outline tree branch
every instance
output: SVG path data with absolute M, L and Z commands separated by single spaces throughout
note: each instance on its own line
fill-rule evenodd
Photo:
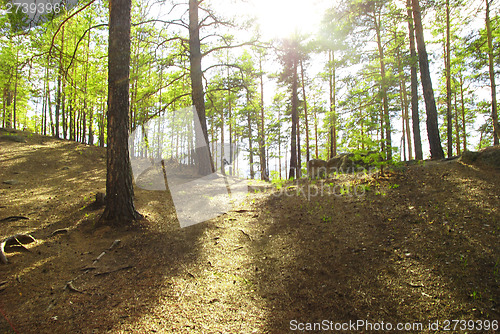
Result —
M 97 0 L 91 0 L 91 1 L 71 15 L 69 16 L 62 22 L 61 23 L 55 33 L 52 39 L 51 45 L 49 49 L 48 56 L 48 58 L 50 58 L 52 49 L 54 45 L 55 39 L 60 30 L 65 23 L 70 19 L 79 13 L 87 8 Z
M 209 54 L 216 51 L 226 49 L 231 49 L 240 47 L 248 45 L 254 45 L 257 41 L 255 40 L 253 41 L 251 41 L 238 44 L 234 45 L 229 45 L 216 47 L 202 54 L 202 57 L 204 57 Z

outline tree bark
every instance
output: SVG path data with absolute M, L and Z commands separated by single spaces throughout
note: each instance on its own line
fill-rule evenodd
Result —
M 213 160 L 210 151 L 208 137 L 208 131 L 206 117 L 203 84 L 201 62 L 202 56 L 200 46 L 198 8 L 198 0 L 189 0 L 189 37 L 190 59 L 190 71 L 192 90 L 192 101 L 195 108 L 195 117 L 197 116 L 200 122 L 201 128 L 201 133 L 195 130 L 198 171 L 200 175 L 207 175 L 215 172 Z
M 382 133 L 385 129 L 385 138 L 386 142 L 384 146 L 386 150 L 386 156 L 387 160 L 392 160 L 392 150 L 391 127 L 389 111 L 388 102 L 387 87 L 387 83 L 385 65 L 383 48 L 381 38 L 381 22 L 377 21 L 377 17 L 374 12 L 374 22 L 376 33 L 378 50 L 379 52 L 380 74 L 381 74 L 381 91 L 383 111 L 383 122 L 380 122 L 383 124 Z
M 495 78 L 494 61 L 493 49 L 492 42 L 492 35 L 490 17 L 490 3 L 494 0 L 485 0 L 486 4 L 486 28 L 487 36 L 488 52 L 489 72 L 491 91 L 491 105 L 492 111 L 491 115 L 493 124 L 494 145 L 499 145 L 500 132 L 500 128 L 498 120 L 496 88 Z
M 305 86 L 304 72 L 303 63 L 300 59 L 301 75 L 302 91 L 303 95 L 304 105 L 304 114 L 305 120 L 304 118 L 305 123 L 306 141 L 306 164 L 310 159 L 309 134 L 308 115 L 307 102 Z
M 450 158 L 453 154 L 453 146 L 452 107 L 451 76 L 451 68 L 450 29 L 450 5 L 449 0 L 446 0 L 446 49 L 445 64 L 446 86 L 446 92 L 447 114 L 447 154 Z
M 106 206 L 102 216 L 103 220 L 116 225 L 127 224 L 141 217 L 134 207 L 133 198 L 134 194 L 132 180 L 132 174 L 128 147 L 129 123 L 129 80 L 130 52 L 131 0 L 110 0 L 109 5 L 110 18 L 109 23 L 108 87 L 108 114 L 107 169 L 106 192 Z
M 420 68 L 421 78 L 425 102 L 426 107 L 427 125 L 427 130 L 430 148 L 431 159 L 444 159 L 444 153 L 441 145 L 438 124 L 436 104 L 430 75 L 428 57 L 424 39 L 419 0 L 412 0 L 412 5 L 415 28 L 415 32 L 417 44 Z
M 249 147 L 249 162 L 250 174 L 250 178 L 253 179 L 255 178 L 254 166 L 253 155 L 253 149 L 252 130 L 251 115 L 250 110 L 247 110 L 248 133 Z M 247 106 L 250 106 L 250 92 L 247 88 Z
M 298 78 L 297 73 L 297 62 L 294 58 L 292 72 L 293 70 L 292 87 L 292 110 L 291 114 L 292 118 L 291 131 L 291 149 L 290 154 L 289 175 L 289 179 L 293 179 L 300 174 L 297 173 L 297 134 L 298 112 L 298 103 L 297 88 L 298 84 L 297 82 Z
M 329 50 L 329 59 L 331 70 L 329 78 L 329 91 L 331 120 L 330 131 L 330 159 L 337 155 L 337 144 L 336 121 L 336 82 L 335 59 L 335 54 L 333 50 Z
M 463 146 L 463 152 L 467 151 L 467 137 L 466 126 L 465 111 L 464 90 L 463 73 L 460 71 L 460 85 L 461 105 L 461 110 L 462 128 L 463 140 L 462 138 Z
M 415 40 L 413 20 L 411 0 L 407 0 L 407 12 L 408 18 L 409 38 L 410 46 L 411 68 L 411 97 L 412 119 L 412 126 L 414 142 L 415 153 L 415 157 L 418 161 L 423 159 L 423 154 L 421 141 L 420 124 L 418 104 L 418 77 L 417 79 L 418 64 L 415 44 Z
M 265 128 L 264 97 L 263 77 L 262 62 L 262 56 L 259 60 L 260 82 L 261 93 L 260 100 L 260 115 L 259 138 L 259 151 L 261 170 L 261 180 L 269 181 L 269 175 L 266 166 L 265 136 L 264 129 Z

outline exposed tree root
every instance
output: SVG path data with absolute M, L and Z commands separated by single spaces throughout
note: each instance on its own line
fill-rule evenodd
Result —
M 7 264 L 8 262 L 7 257 L 5 253 L 5 248 L 8 247 L 12 247 L 14 246 L 21 247 L 25 250 L 29 250 L 24 246 L 24 244 L 28 244 L 36 241 L 31 235 L 27 234 L 16 234 L 18 235 L 11 236 L 3 240 L 0 244 L 0 260 L 3 264 Z
M 64 229 L 58 229 L 52 232 L 50 236 L 51 237 L 56 235 L 68 233 L 70 231 L 66 228 L 62 228 Z
M 13 222 L 19 220 L 26 220 L 30 219 L 28 217 L 20 216 L 10 216 L 2 219 L 0 219 L 0 222 Z

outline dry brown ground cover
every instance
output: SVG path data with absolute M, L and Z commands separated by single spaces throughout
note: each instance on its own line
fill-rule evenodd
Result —
M 500 211 L 500 172 L 454 162 L 426 163 L 363 179 L 339 178 L 308 185 L 327 189 L 340 184 L 356 186 L 360 196 L 340 192 L 307 198 L 307 183 L 285 185 L 279 190 L 251 194 L 234 210 L 210 221 L 183 229 L 179 227 L 170 197 L 163 191 L 136 190 L 136 206 L 147 218 L 132 226 L 120 229 L 95 225 L 103 209 L 92 205 L 94 194 L 105 189 L 105 150 L 41 136 L 19 133 L 28 143 L 0 140 L 0 220 L 0 240 L 18 233 L 30 233 L 38 241 L 8 253 L 9 264 L 0 264 L 0 333 L 225 333 L 289 333 L 291 320 L 302 322 L 368 320 L 372 322 L 424 322 L 451 319 L 478 320 L 500 320 Z M 116 239 L 122 240 L 116 248 L 108 250 Z M 28 219 L 4 219 L 11 216 L 24 216 Z M 8 180 L 17 180 L 17 185 L 3 184 Z M 94 260 L 104 251 L 105 255 L 93 265 Z M 63 232 L 52 235 L 58 229 L 67 229 Z M 73 290 L 65 284 L 71 280 Z

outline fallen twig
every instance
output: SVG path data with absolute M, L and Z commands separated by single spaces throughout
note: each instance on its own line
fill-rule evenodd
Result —
M 64 289 L 68 289 L 71 292 L 84 293 L 83 291 L 76 289 L 73 285 L 72 281 L 68 281 L 65 286 Z
M 133 266 L 129 265 L 127 266 L 115 269 L 110 271 L 98 273 L 94 274 L 94 276 L 102 276 L 119 271 L 133 268 Z
M 120 242 L 121 244 L 121 240 L 118 239 L 114 241 L 108 250 L 111 250 L 116 247 L 119 246 Z
M 251 242 L 252 240 L 252 239 L 249 234 L 244 231 L 241 229 L 239 229 L 241 233 L 242 232 Z

